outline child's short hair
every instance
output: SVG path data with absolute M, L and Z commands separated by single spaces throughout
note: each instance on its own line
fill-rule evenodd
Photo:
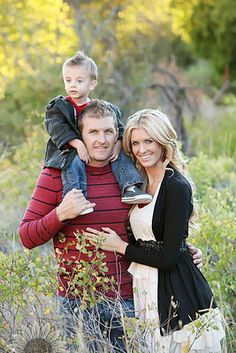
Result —
M 98 75 L 98 71 L 97 66 L 92 58 L 91 58 L 81 51 L 77 51 L 75 55 L 69 58 L 65 61 L 63 65 L 62 72 L 64 72 L 64 68 L 67 66 L 75 66 L 86 65 L 87 68 L 92 80 L 97 80 Z

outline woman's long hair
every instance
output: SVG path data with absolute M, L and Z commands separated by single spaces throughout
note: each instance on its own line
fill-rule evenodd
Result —
M 124 150 L 132 159 L 141 173 L 144 179 L 144 188 L 147 183 L 147 176 L 145 170 L 135 158 L 132 152 L 131 137 L 133 129 L 143 127 L 153 140 L 161 145 L 163 149 L 163 161 L 168 161 L 167 168 L 172 168 L 178 171 L 187 178 L 190 184 L 194 193 L 195 189 L 195 186 L 189 174 L 187 165 L 188 159 L 184 157 L 180 150 L 178 146 L 177 140 L 177 136 L 176 132 L 171 123 L 168 117 L 162 112 L 158 109 L 145 109 L 137 112 L 129 117 L 127 121 L 123 137 L 123 146 Z M 195 206 L 193 212 L 195 215 Z

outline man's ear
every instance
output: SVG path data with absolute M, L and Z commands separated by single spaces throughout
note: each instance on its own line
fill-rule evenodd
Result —
M 119 136 L 119 129 L 117 127 L 116 132 L 116 142 L 118 140 Z

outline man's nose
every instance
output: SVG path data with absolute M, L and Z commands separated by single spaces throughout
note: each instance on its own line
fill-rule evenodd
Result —
M 105 143 L 106 141 L 106 137 L 105 133 L 101 132 L 99 133 L 97 138 L 100 143 Z

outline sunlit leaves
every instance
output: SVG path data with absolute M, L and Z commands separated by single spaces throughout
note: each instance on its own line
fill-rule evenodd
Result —
M 77 42 L 76 35 L 73 28 L 73 16 L 71 16 L 71 11 L 68 5 L 61 0 L 26 0 L 22 1 L 18 0 L 6 1 L 8 0 L 2 0 L 0 18 L 1 22 L 0 45 L 0 61 L 2 80 L 2 86 L 23 70 L 27 73 L 33 74 L 36 71 L 42 70 L 42 63 L 54 63 L 59 56 L 62 60 L 75 46 Z

